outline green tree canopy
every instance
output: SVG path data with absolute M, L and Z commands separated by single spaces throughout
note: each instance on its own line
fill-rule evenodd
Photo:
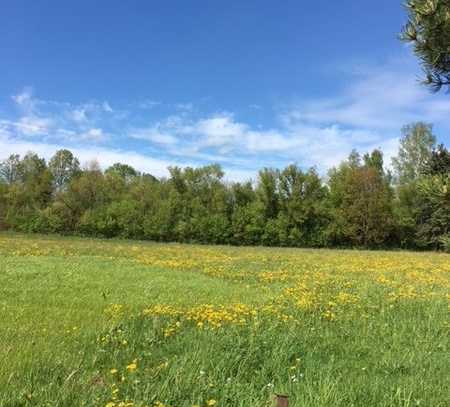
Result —
M 12 184 L 18 180 L 20 175 L 20 155 L 16 154 L 12 154 L 6 159 L 0 162 L 0 179 L 4 182 L 8 184 Z
M 392 161 L 395 172 L 397 182 L 401 184 L 405 184 L 418 179 L 424 172 L 432 154 L 433 149 L 436 143 L 436 138 L 433 134 L 431 124 L 420 122 L 416 122 L 403 127 L 398 154 Z
M 52 174 L 55 188 L 58 191 L 65 189 L 69 183 L 74 177 L 80 173 L 80 164 L 78 159 L 73 156 L 72 152 L 66 149 L 61 149 L 63 150 L 58 150 L 50 160 L 48 165 L 49 169 Z
M 138 175 L 138 172 L 131 166 L 127 164 L 117 163 L 113 164 L 113 165 L 106 169 L 105 174 L 108 175 L 113 175 L 117 176 L 121 178 L 126 182 L 130 182 L 133 179 Z
M 414 123 L 404 128 L 399 153 L 393 162 L 399 182 L 393 185 L 391 175 L 385 172 L 382 152 L 377 150 L 361 155 L 356 150 L 351 152 L 347 160 L 329 172 L 327 183 L 314 168 L 305 169 L 297 165 L 288 165 L 285 169 L 263 168 L 254 182 L 235 183 L 224 180 L 224 172 L 218 164 L 187 168 L 171 167 L 167 178 L 158 179 L 148 174 L 140 173 L 127 164 L 115 164 L 104 172 L 95 160 L 80 169 L 78 161 L 69 150 L 59 150 L 49 162 L 32 152 L 23 156 L 13 155 L 0 163 L 0 228 L 29 232 L 73 233 L 94 236 L 221 244 L 318 247 L 329 246 L 404 247 L 443 248 L 448 246 L 450 220 L 449 177 L 450 155 L 444 146 L 436 147 L 430 124 Z
M 426 166 L 425 172 L 429 175 L 443 175 L 450 174 L 450 151 L 441 143 L 432 153 L 430 158 Z

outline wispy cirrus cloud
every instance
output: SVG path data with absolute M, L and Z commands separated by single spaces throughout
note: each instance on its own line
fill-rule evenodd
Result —
M 81 104 L 72 104 L 68 102 L 47 101 L 35 97 L 31 87 L 26 87 L 19 93 L 11 97 L 18 110 L 18 116 L 13 119 L 3 120 L 0 122 L 4 128 L 10 128 L 16 136 L 33 137 L 40 137 L 45 140 L 64 139 L 71 142 L 78 141 L 87 141 L 102 142 L 108 139 L 109 135 L 98 124 L 104 120 L 107 115 L 111 116 L 115 113 L 110 104 L 106 101 L 100 102 L 92 101 Z
M 144 100 L 137 103 L 136 106 L 141 109 L 152 109 L 158 106 L 162 105 L 162 102 L 149 99 L 145 100 Z
M 336 124 L 350 128 L 369 129 L 373 131 L 398 131 L 400 125 L 413 121 L 426 120 L 439 123 L 448 122 L 450 111 L 450 102 L 447 95 L 430 93 L 428 89 L 419 84 L 416 66 L 416 62 L 408 58 L 403 57 L 394 59 L 382 66 L 366 66 L 362 69 L 353 69 L 347 73 L 349 84 L 343 91 L 336 95 L 325 98 L 301 101 L 291 108 L 287 113 L 294 119 L 317 124 Z
M 51 128 L 53 124 L 52 120 L 49 118 L 34 116 L 25 116 L 20 118 L 16 124 L 16 128 L 20 131 L 21 134 L 28 136 L 37 136 L 46 134 Z
M 148 141 L 160 145 L 174 145 L 178 143 L 178 140 L 176 136 L 171 134 L 168 132 L 158 124 L 150 127 L 133 129 L 128 132 L 128 137 L 136 139 Z
M 32 88 L 30 87 L 25 87 L 21 92 L 11 97 L 14 102 L 19 106 L 29 112 L 29 111 L 33 110 L 35 105 L 35 101 L 32 96 Z

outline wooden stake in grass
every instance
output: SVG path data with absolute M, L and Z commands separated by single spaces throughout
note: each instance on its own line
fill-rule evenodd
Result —
M 289 405 L 289 403 L 288 396 L 284 395 L 276 395 L 275 399 L 276 401 L 276 407 L 288 407 Z

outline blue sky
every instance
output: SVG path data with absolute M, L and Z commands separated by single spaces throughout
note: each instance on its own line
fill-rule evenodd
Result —
M 122 1 L 116 0 L 74 1 L 15 0 L 3 3 L 0 16 L 0 160 L 13 152 L 24 153 L 32 149 L 48 159 L 58 148 L 70 148 L 85 162 L 96 158 L 104 167 L 120 160 L 159 176 L 166 175 L 168 165 L 194 166 L 215 162 L 221 163 L 230 179 L 244 179 L 255 176 L 257 169 L 266 166 L 281 167 L 294 162 L 303 167 L 316 166 L 321 173 L 346 157 L 353 147 L 365 152 L 374 148 L 383 148 L 387 164 L 397 151 L 401 125 L 418 120 L 433 122 L 438 140 L 448 144 L 450 140 L 450 96 L 444 93 L 433 95 L 417 83 L 420 69 L 409 48 L 397 40 L 397 35 L 406 18 L 400 0 L 282 1 Z

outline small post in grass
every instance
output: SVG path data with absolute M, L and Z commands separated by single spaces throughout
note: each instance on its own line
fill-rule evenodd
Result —
M 276 395 L 275 399 L 276 401 L 276 407 L 288 407 L 289 405 L 289 403 L 288 396 L 284 395 Z

